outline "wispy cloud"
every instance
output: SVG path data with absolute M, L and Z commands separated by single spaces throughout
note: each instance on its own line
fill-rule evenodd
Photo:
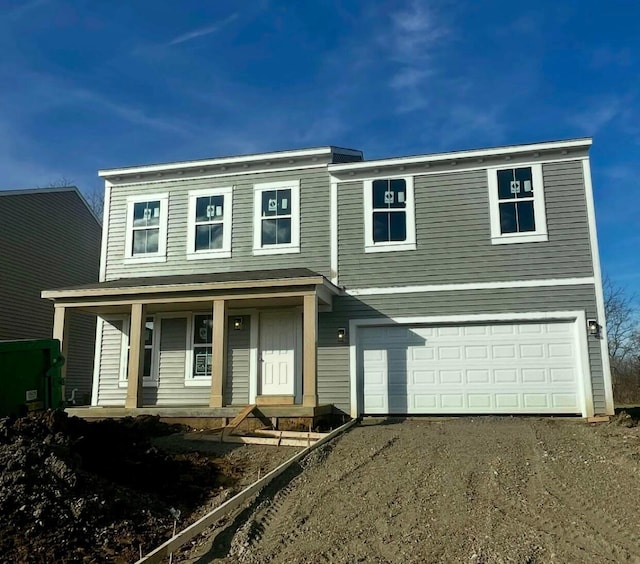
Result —
M 429 82 L 433 80 L 438 70 L 438 62 L 436 56 L 437 49 L 451 33 L 449 28 L 439 19 L 433 7 L 424 0 L 413 0 L 391 16 L 391 25 L 389 31 L 380 38 L 381 42 L 387 46 L 387 56 L 395 67 L 388 84 L 400 98 L 398 112 L 409 112 L 427 106 L 430 100 Z
M 629 102 L 616 95 L 612 96 L 603 96 L 593 100 L 582 109 L 573 114 L 568 117 L 569 122 L 573 125 L 579 128 L 582 133 L 590 135 L 594 135 L 610 123 L 624 114 Z
M 167 46 L 172 46 L 184 43 L 204 36 L 216 33 L 224 28 L 237 19 L 238 13 L 234 13 L 229 16 L 211 25 L 193 30 L 189 32 L 179 35 L 167 43 Z

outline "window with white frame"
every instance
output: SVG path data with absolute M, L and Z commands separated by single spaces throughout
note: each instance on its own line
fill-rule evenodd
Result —
M 189 215 L 187 245 L 187 258 L 193 260 L 211 258 L 227 258 L 231 256 L 232 204 L 232 187 L 193 191 L 189 193 Z
M 542 170 L 541 164 L 526 166 L 520 166 L 512 168 L 493 168 L 488 170 L 488 178 L 491 224 L 491 239 L 493 244 L 499 244 L 544 241 L 548 240 L 546 224 Z
M 168 207 L 168 194 L 157 194 L 153 195 L 132 196 L 127 199 L 127 221 L 125 247 L 125 258 L 132 262 L 157 262 L 166 260 L 166 246 Z
M 365 252 L 378 252 L 400 250 L 412 250 L 416 249 L 415 226 L 414 191 L 412 177 L 402 178 L 376 179 L 364 181 L 365 246 Z
M 212 329 L 213 319 L 212 314 L 202 314 L 193 314 L 191 336 L 191 345 L 192 357 L 191 370 L 187 380 L 193 383 L 203 382 L 206 386 L 211 381 L 212 367 Z
M 152 386 L 157 385 L 157 370 L 156 361 L 157 353 L 156 349 L 157 343 L 155 337 L 155 318 L 152 316 L 145 318 L 144 333 L 144 350 L 140 352 L 143 354 L 143 385 L 148 386 Z M 128 368 L 130 352 L 130 317 L 123 324 L 122 351 L 122 355 L 120 375 L 120 382 L 125 386 L 128 379 Z
M 300 214 L 299 181 L 257 184 L 254 188 L 254 254 L 296 253 L 300 251 Z

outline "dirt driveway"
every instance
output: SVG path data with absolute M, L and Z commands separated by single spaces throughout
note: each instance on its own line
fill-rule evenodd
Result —
M 475 563 L 502 562 L 640 562 L 640 429 L 628 429 L 614 424 L 591 426 L 576 420 L 489 417 L 433 420 L 366 420 L 327 448 L 317 450 L 304 463 L 304 467 L 288 477 L 278 493 L 268 491 L 224 529 L 191 552 L 188 562 L 464 562 Z

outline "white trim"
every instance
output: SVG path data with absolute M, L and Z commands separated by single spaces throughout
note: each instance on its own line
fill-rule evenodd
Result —
M 188 196 L 188 206 L 187 243 L 186 256 L 187 260 L 200 260 L 226 258 L 231 258 L 232 224 L 233 192 L 233 186 L 226 187 L 196 190 L 189 191 Z M 205 196 L 223 196 L 223 213 L 222 217 L 223 233 L 223 241 L 222 248 L 216 250 L 196 251 L 195 244 L 196 204 L 198 198 Z
M 330 279 L 333 284 L 337 286 L 339 277 L 338 274 L 338 180 L 334 177 L 330 175 Z
M 99 282 L 104 282 L 106 279 L 107 257 L 108 249 L 108 242 L 110 218 L 112 184 L 108 181 L 105 181 L 105 188 L 103 204 L 102 238 L 101 245 L 101 251 L 99 273 Z
M 495 289 L 518 288 L 548 287 L 559 286 L 581 285 L 595 284 L 595 277 L 583 277 L 581 278 L 543 279 L 512 281 L 469 283 L 426 285 L 383 287 L 378 287 L 354 289 L 346 290 L 346 294 L 353 296 L 399 294 L 420 293 L 453 291 L 486 290 Z
M 591 137 L 581 139 L 549 142 L 474 150 L 415 156 L 364 161 L 342 164 L 331 164 L 327 167 L 331 173 L 346 171 L 354 171 L 374 167 L 420 164 L 459 159 L 482 158 L 511 155 L 526 152 L 561 150 L 588 148 L 592 143 Z
M 152 262 L 166 262 L 167 235 L 168 217 L 169 193 L 162 193 L 160 194 L 146 194 L 129 196 L 127 199 L 127 211 L 124 262 L 126 264 L 136 264 Z M 134 255 L 132 247 L 133 241 L 133 215 L 135 202 L 160 201 L 160 215 L 158 239 L 158 251 L 155 253 L 150 253 Z
M 593 188 L 589 160 L 583 160 L 583 170 L 589 229 L 590 243 L 595 282 L 596 298 L 596 305 L 598 318 L 598 322 L 601 326 L 601 332 L 600 347 L 602 359 L 605 397 L 605 406 L 606 414 L 614 414 L 614 400 L 613 396 L 611 372 L 606 327 L 606 323 L 602 277 L 598 245 Z
M 327 164 L 323 163 L 309 165 L 302 165 L 298 166 L 292 165 L 288 167 L 263 169 L 240 169 L 233 172 L 215 173 L 209 174 L 201 173 L 195 174 L 175 175 L 164 177 L 163 174 L 154 175 L 154 179 L 145 177 L 135 181 L 119 182 L 113 185 L 120 187 L 134 187 L 142 185 L 147 186 L 158 184 L 163 184 L 181 182 L 179 183 L 202 180 L 213 180 L 231 177 L 240 177 L 250 175 L 266 174 L 284 172 L 294 172 L 302 170 L 316 169 L 321 168 L 326 170 Z
M 489 195 L 489 203 L 491 234 L 491 244 L 508 244 L 530 242 L 539 242 L 548 241 L 542 167 L 541 163 L 531 164 L 519 164 L 515 166 L 507 164 L 499 166 L 494 166 L 487 168 L 487 180 Z M 510 170 L 514 168 L 531 168 L 532 180 L 534 191 L 529 201 L 533 200 L 535 231 L 529 232 L 521 232 L 501 234 L 499 204 L 505 200 L 499 200 L 498 190 L 497 172 L 501 170 Z
M 384 178 L 403 178 L 410 174 L 415 177 L 438 175 L 443 175 L 486 170 L 488 165 L 482 159 L 478 159 L 479 164 L 471 166 L 462 166 L 458 163 L 451 163 L 443 162 L 438 164 L 448 165 L 448 169 L 436 168 L 431 169 L 429 164 L 416 165 L 412 168 L 404 166 L 396 167 L 395 171 L 392 167 L 386 174 L 386 170 L 376 166 L 375 172 L 370 170 L 352 171 L 342 175 L 338 172 L 329 171 L 343 184 L 379 178 L 384 174 Z M 531 154 L 524 154 L 521 160 L 505 157 L 505 166 L 527 166 L 531 163 L 542 164 L 573 162 L 588 160 L 588 156 L 575 156 L 567 157 L 541 156 L 535 161 L 531 161 Z
M 253 255 L 287 254 L 300 252 L 300 179 L 287 181 L 254 184 L 253 251 Z M 261 242 L 262 236 L 262 192 L 272 190 L 286 190 L 291 190 L 291 242 L 286 244 L 280 244 L 263 246 Z
M 429 324 L 462 324 L 476 322 L 508 322 L 531 321 L 574 321 L 579 349 L 577 353 L 578 361 L 578 370 L 581 379 L 580 383 L 582 392 L 585 396 L 591 388 L 587 343 L 586 338 L 580 337 L 580 332 L 586 334 L 587 330 L 584 310 L 569 311 L 535 312 L 490 314 L 492 313 L 454 315 L 368 318 L 364 319 L 352 319 L 349 323 L 350 357 L 349 363 L 350 369 L 350 415 L 355 418 L 361 414 L 361 402 L 358 387 L 358 331 L 363 328 L 379 326 Z M 589 402 L 592 402 L 592 396 L 581 398 L 582 417 L 589 417 Z
M 95 349 L 94 352 L 94 362 L 91 399 L 91 406 L 98 406 L 99 384 L 101 357 L 103 335 L 104 319 L 101 317 L 97 316 L 96 327 Z
M 120 318 L 112 318 L 113 320 L 122 319 L 121 341 L 120 352 L 120 369 L 118 382 L 118 386 L 126 388 L 128 379 L 127 368 L 128 370 L 128 352 L 129 342 L 130 316 L 126 315 Z
M 269 161 L 298 158 L 329 155 L 334 152 L 335 147 L 321 147 L 321 148 L 265 153 L 250 155 L 228 157 L 191 161 L 133 167 L 129 167 L 117 169 L 104 169 L 98 171 L 98 176 L 103 177 L 161 172 L 178 171 L 193 168 L 198 168 L 249 163 L 263 161 Z
M 578 366 L 579 373 L 583 375 L 582 380 L 582 388 L 583 396 L 581 399 L 581 410 L 584 417 L 591 417 L 595 414 L 594 409 L 594 403 L 593 399 L 591 370 L 588 347 L 588 330 L 579 331 L 580 327 L 587 328 L 586 315 L 584 311 L 577 312 L 575 338 L 576 336 L 576 346 Z
M 373 205 L 372 184 L 374 180 L 388 180 L 389 178 L 385 176 L 369 180 L 364 180 L 363 185 L 364 221 L 364 249 L 365 253 L 411 250 L 416 250 L 415 208 L 414 187 L 414 180 L 412 176 L 399 177 L 405 180 L 407 193 L 406 198 L 406 207 L 389 210 L 398 213 L 404 213 L 406 225 L 406 239 L 403 241 L 394 241 L 374 242 L 373 235 L 373 216 L 374 210 Z

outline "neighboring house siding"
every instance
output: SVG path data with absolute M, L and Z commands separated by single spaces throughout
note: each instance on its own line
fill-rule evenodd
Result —
M 414 176 L 417 250 L 365 254 L 364 246 L 363 182 L 341 183 L 338 188 L 338 215 L 339 283 L 347 288 L 480 282 L 593 276 L 586 204 L 581 161 L 543 164 L 544 190 L 549 241 L 545 242 L 492 245 L 490 237 L 490 213 L 486 170 Z
M 103 324 L 101 344 L 99 354 L 99 383 L 98 390 L 97 405 L 104 406 L 123 406 L 126 395 L 126 388 L 119 387 L 119 383 L 121 362 L 123 320 L 113 320 L 105 319 Z
M 106 280 L 127 277 L 169 275 L 174 274 L 219 272 L 296 267 L 305 267 L 328 276 L 330 267 L 329 200 L 329 176 L 325 167 L 305 170 L 242 175 L 220 178 L 169 181 L 150 184 L 117 185 L 112 188 L 109 217 L 109 229 L 106 264 Z M 254 184 L 284 181 L 300 180 L 300 253 L 253 256 Z M 233 186 L 233 208 L 232 257 L 228 259 L 187 260 L 188 206 L 188 191 Z M 125 245 L 127 210 L 127 197 L 133 195 L 165 193 L 169 192 L 169 206 L 166 262 L 146 264 L 125 264 Z
M 100 252 L 101 227 L 75 190 L 25 191 L 0 194 L 0 241 L 3 251 L 0 260 L 0 340 L 51 338 L 53 325 L 53 302 L 41 298 L 41 290 L 92 283 L 98 280 Z M 72 390 L 76 389 L 76 403 L 84 403 L 90 398 L 95 336 L 95 317 L 73 313 L 70 318 L 69 346 L 67 368 L 66 394 L 69 398 Z
M 349 413 L 350 398 L 349 391 L 349 346 L 336 344 L 336 332 L 339 327 L 349 328 L 349 319 L 453 315 L 584 310 L 587 317 L 597 317 L 594 286 L 589 285 L 534 288 L 524 290 L 520 288 L 470 291 L 435 292 L 427 293 L 354 297 L 344 296 L 335 298 L 333 312 L 319 314 L 318 370 L 318 393 L 320 403 L 334 403 L 339 410 Z M 588 342 L 594 404 L 596 413 L 605 411 L 605 395 L 600 341 L 589 335 Z
M 245 405 L 249 403 L 249 386 L 250 318 L 247 316 L 243 316 L 243 330 L 236 331 L 233 327 L 234 318 L 230 317 L 228 325 L 227 356 L 227 369 L 226 380 L 224 388 L 224 401 L 226 405 Z

